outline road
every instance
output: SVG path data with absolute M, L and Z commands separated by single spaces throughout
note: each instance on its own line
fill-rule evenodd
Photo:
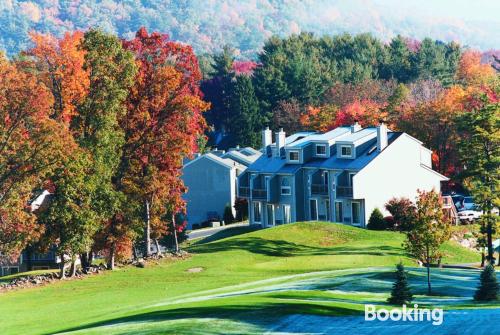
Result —
M 219 227 L 201 229 L 190 231 L 188 234 L 188 240 L 191 240 L 200 238 L 204 238 L 215 234 L 221 231 L 232 228 L 237 227 L 242 227 L 249 226 L 249 222 L 243 222 L 241 223 L 237 223 Z

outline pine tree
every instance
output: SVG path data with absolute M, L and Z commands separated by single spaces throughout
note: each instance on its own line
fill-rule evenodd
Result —
M 399 263 L 396 267 L 397 268 L 396 273 L 396 281 L 394 282 L 393 287 L 391 293 L 391 297 L 387 301 L 392 304 L 397 305 L 409 304 L 413 297 L 409 287 L 408 282 L 407 273 L 405 272 L 403 264 Z
M 480 283 L 478 288 L 474 296 L 474 300 L 479 301 L 490 301 L 498 299 L 499 286 L 494 268 L 490 263 L 484 269 L 480 277 Z

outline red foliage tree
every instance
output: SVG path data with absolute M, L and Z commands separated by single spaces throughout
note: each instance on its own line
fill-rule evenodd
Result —
M 180 176 L 184 157 L 190 155 L 196 148 L 196 141 L 203 131 L 205 124 L 201 113 L 209 107 L 202 99 L 199 84 L 201 77 L 196 56 L 190 46 L 169 40 L 168 35 L 157 33 L 148 34 L 145 28 L 141 28 L 133 40 L 123 42 L 124 47 L 135 54 L 139 71 L 134 86 L 129 95 L 127 103 L 128 111 L 126 116 L 120 121 L 126 135 L 121 171 L 121 185 L 127 194 L 142 203 L 144 207 L 146 254 L 150 253 L 150 239 L 152 226 L 155 230 L 164 229 L 156 221 L 168 214 L 168 218 L 173 218 L 176 213 L 184 211 L 185 206 L 182 196 L 185 190 Z M 170 224 L 175 225 L 174 219 L 170 219 Z

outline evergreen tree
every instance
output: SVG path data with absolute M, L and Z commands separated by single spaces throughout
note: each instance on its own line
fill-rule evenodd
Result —
M 461 140 L 458 146 L 461 160 L 466 167 L 463 172 L 462 176 L 470 189 L 476 203 L 484 213 L 480 219 L 483 227 L 481 232 L 487 237 L 488 254 L 487 258 L 490 262 L 494 261 L 493 256 L 492 237 L 495 231 L 496 224 L 499 220 L 499 216 L 493 212 L 494 208 L 500 205 L 499 177 L 500 165 L 500 133 L 499 129 L 500 121 L 500 103 L 489 103 L 480 108 L 473 109 L 472 111 L 463 113 L 458 119 L 458 127 L 462 134 Z
M 230 107 L 231 113 L 230 124 L 229 129 L 234 136 L 234 143 L 243 146 L 260 147 L 261 143 L 260 132 L 267 121 L 267 118 L 260 113 L 259 104 L 255 94 L 254 88 L 250 77 L 245 75 L 241 75 L 236 77 L 232 91 Z
M 392 304 L 397 305 L 410 304 L 413 297 L 408 283 L 407 274 L 402 263 L 398 263 L 396 267 L 397 269 L 395 273 L 396 277 L 396 281 L 394 282 L 391 294 L 387 301 Z
M 480 278 L 480 282 L 479 286 L 476 291 L 474 296 L 474 300 L 479 301 L 490 301 L 498 299 L 499 286 L 494 268 L 491 264 L 488 264 L 481 273 Z
M 225 207 L 223 215 L 224 224 L 230 224 L 234 222 L 234 217 L 231 206 L 228 203 Z
M 369 219 L 368 225 L 368 229 L 373 230 L 385 230 L 386 228 L 386 223 L 384 219 L 383 215 L 379 209 L 375 208 L 372 212 Z

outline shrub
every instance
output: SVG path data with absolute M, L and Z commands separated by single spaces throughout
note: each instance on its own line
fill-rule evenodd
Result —
M 480 283 L 478 288 L 474 296 L 474 300 L 479 301 L 489 301 L 496 300 L 498 297 L 499 285 L 497 281 L 496 274 L 493 266 L 489 263 L 484 269 L 481 274 L 480 279 Z
M 369 219 L 368 224 L 368 229 L 373 230 L 385 230 L 386 228 L 386 223 L 383 216 L 381 212 L 378 208 L 375 208 L 372 212 Z
M 387 216 L 384 218 L 386 229 L 394 229 L 395 225 L 395 221 L 393 217 L 394 216 Z
M 392 304 L 397 305 L 409 304 L 413 298 L 408 282 L 407 274 L 402 263 L 399 263 L 396 267 L 396 280 L 393 285 L 392 289 L 391 294 L 387 301 Z
M 234 217 L 233 215 L 231 206 L 228 203 L 225 207 L 224 211 L 223 218 L 225 224 L 229 224 L 234 222 Z
M 416 209 L 415 205 L 412 201 L 407 198 L 392 198 L 385 206 L 386 210 L 390 212 L 393 218 L 394 222 L 394 227 L 401 231 L 409 231 L 414 223 L 416 215 Z
M 236 212 L 236 220 L 239 221 L 243 221 L 248 219 L 248 203 L 247 199 L 243 198 L 237 198 L 234 205 L 234 208 Z

